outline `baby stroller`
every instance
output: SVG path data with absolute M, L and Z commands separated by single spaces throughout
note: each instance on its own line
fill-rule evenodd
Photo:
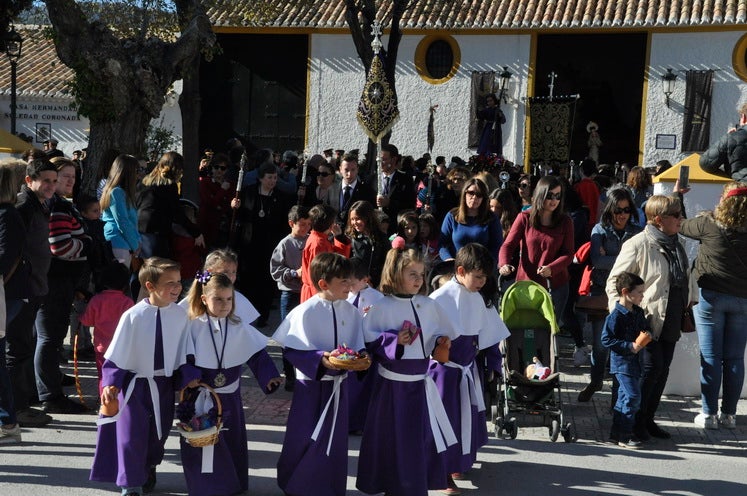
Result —
M 500 345 L 503 356 L 503 383 L 498 385 L 497 404 L 491 407 L 495 436 L 516 439 L 518 432 L 517 414 L 542 416 L 542 425 L 548 427 L 550 440 L 555 442 L 561 434 L 565 442 L 572 442 L 574 438 L 572 422 L 565 422 L 562 407 L 560 379 L 555 335 L 559 332 L 550 295 L 539 283 L 524 280 L 515 282 L 507 289 L 501 300 L 500 315 L 512 334 Z M 540 380 L 527 377 L 525 372 L 528 365 L 532 364 L 535 357 L 543 364 L 550 366 L 552 373 Z

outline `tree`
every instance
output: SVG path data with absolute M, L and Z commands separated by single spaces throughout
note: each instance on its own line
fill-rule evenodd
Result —
M 4 38 L 6 33 L 8 33 L 10 25 L 17 16 L 23 11 L 31 7 L 33 0 L 5 0 L 0 8 L 0 52 L 3 53 L 6 51 Z
M 376 0 L 345 0 L 346 8 L 346 18 L 357 53 L 364 66 L 367 75 L 369 71 L 374 56 L 371 44 L 373 40 L 372 29 L 373 23 L 376 18 Z M 405 12 L 415 4 L 417 0 L 391 0 L 392 5 L 391 22 L 389 37 L 386 49 L 382 49 L 380 53 L 384 61 L 387 78 L 392 89 L 396 95 L 395 72 L 399 46 L 402 36 L 402 32 L 400 28 L 400 22 Z M 376 144 L 368 139 L 368 166 L 371 171 L 376 157 Z M 391 132 L 382 139 L 382 143 L 388 143 Z
M 190 69 L 190 64 L 201 53 L 209 53 L 215 47 L 215 38 L 201 0 L 173 0 L 171 12 L 160 0 L 144 2 L 132 11 L 134 16 L 126 15 L 120 10 L 113 11 L 119 15 L 120 23 L 106 22 L 106 15 L 86 13 L 75 0 L 44 0 L 51 23 L 57 54 L 61 61 L 74 70 L 75 76 L 71 88 L 81 114 L 89 118 L 90 126 L 88 162 L 96 174 L 85 174 L 83 190 L 92 192 L 99 178 L 106 176 L 110 164 L 100 163 L 103 156 L 111 149 L 124 153 L 138 154 L 143 152 L 147 130 L 151 120 L 158 117 L 170 87 Z M 153 22 L 158 19 L 173 18 L 172 29 L 164 28 L 164 24 Z M 124 7 L 128 4 L 117 3 L 116 7 Z

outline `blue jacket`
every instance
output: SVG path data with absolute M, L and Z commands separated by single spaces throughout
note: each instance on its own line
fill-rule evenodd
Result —
M 624 242 L 643 230 L 640 226 L 630 223 L 626 227 L 622 236 L 619 236 L 615 230 L 611 225 L 605 226 L 598 222 L 593 228 L 591 234 L 590 261 L 593 268 L 591 276 L 592 284 L 592 294 L 598 295 L 604 293 L 607 279 Z M 606 255 L 600 255 L 600 248 L 604 248 Z
M 102 219 L 105 224 L 104 229 L 104 233 L 106 240 L 111 242 L 112 248 L 136 251 L 139 246 L 141 238 L 137 225 L 138 219 L 137 214 L 137 210 L 134 205 L 128 204 L 124 190 L 118 186 L 112 189 L 110 199 L 110 205 L 102 213 Z
M 610 350 L 610 372 L 622 374 L 634 377 L 640 377 L 641 370 L 639 355 L 632 351 L 633 343 L 642 330 L 651 332 L 642 309 L 635 305 L 630 311 L 618 302 L 606 320 L 602 332 L 601 341 L 603 345 Z

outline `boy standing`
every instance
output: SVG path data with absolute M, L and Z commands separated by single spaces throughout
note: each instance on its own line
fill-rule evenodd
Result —
M 284 320 L 288 313 L 300 303 L 302 264 L 302 255 L 310 227 L 309 213 L 307 207 L 296 205 L 290 209 L 288 216 L 288 223 L 291 228 L 291 233 L 280 241 L 274 250 L 270 260 L 270 271 L 281 293 L 280 300 L 280 319 Z M 284 356 L 285 389 L 291 392 L 294 388 L 295 382 L 295 370 Z
M 345 300 L 349 292 L 351 267 L 350 261 L 341 255 L 332 253 L 320 253 L 311 263 L 309 275 L 313 281 L 318 293 L 291 311 L 272 337 L 284 347 L 286 357 L 296 367 L 298 379 L 291 406 L 282 450 L 278 463 L 277 484 L 287 494 L 297 496 L 344 496 L 346 491 L 348 432 L 348 419 L 347 372 L 336 369 L 328 360 L 329 352 L 344 344 L 355 350 L 362 350 L 364 346 L 361 328 L 361 318 L 357 310 Z
M 311 233 L 304 247 L 302 257 L 302 269 L 301 276 L 302 280 L 301 297 L 303 303 L 316 293 L 316 282 L 311 279 L 309 272 L 310 265 L 318 253 L 331 252 L 340 253 L 349 258 L 350 250 L 350 241 L 343 235 L 339 226 L 335 223 L 336 211 L 333 207 L 323 204 L 319 204 L 310 209 L 309 215 L 311 223 Z M 329 240 L 334 235 L 334 241 Z
M 454 481 L 470 468 L 476 459 L 477 450 L 487 443 L 485 404 L 482 396 L 481 371 L 475 360 L 479 350 L 486 350 L 487 366 L 485 372 L 490 378 L 501 371 L 501 359 L 497 344 L 509 336 L 509 331 L 499 316 L 494 305 L 488 308 L 479 292 L 494 271 L 495 263 L 487 248 L 477 243 L 469 243 L 457 252 L 455 260 L 455 276 L 429 296 L 439 303 L 449 317 L 459 336 L 451 341 L 449 361 L 443 364 L 432 362 L 429 373 L 437 385 L 453 429 L 459 442 L 442 453 L 448 475 L 448 487 L 444 492 L 448 494 L 459 494 Z
M 174 373 L 186 363 L 187 345 L 187 313 L 175 303 L 182 289 L 179 263 L 153 256 L 146 260 L 139 273 L 140 283 L 149 296 L 123 314 L 107 352 L 102 369 L 102 404 L 106 405 L 115 400 L 119 401 L 118 413 L 112 417 L 102 417 L 98 419 L 99 429 L 90 480 L 114 482 L 122 488 L 122 495 L 139 496 L 152 490 L 156 482 L 156 467 L 163 459 L 164 447 L 174 416 Z M 184 384 L 199 378 L 199 371 L 188 366 L 183 371 Z
M 610 439 L 622 447 L 636 449 L 641 447 L 641 441 L 634 437 L 632 433 L 636 414 L 640 408 L 641 394 L 640 380 L 641 368 L 638 353 L 644 346 L 637 342 L 640 332 L 650 332 L 650 327 L 640 306 L 644 293 L 644 282 L 638 275 L 628 272 L 621 272 L 616 279 L 616 287 L 619 297 L 618 303 L 605 321 L 601 339 L 603 345 L 610 350 L 610 371 L 615 377 L 619 385 L 617 401 L 614 408 Z

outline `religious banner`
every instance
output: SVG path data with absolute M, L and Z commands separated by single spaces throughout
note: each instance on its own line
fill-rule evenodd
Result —
M 387 79 L 381 54 L 376 54 L 373 59 L 357 110 L 357 120 L 372 141 L 377 142 L 392 129 L 399 117 L 396 93 Z
M 700 152 L 708 149 L 710 129 L 712 92 L 713 88 L 713 70 L 688 70 L 686 77 L 686 90 L 683 126 L 682 152 Z
M 477 148 L 485 122 L 477 117 L 478 111 L 485 106 L 485 99 L 488 94 L 495 92 L 495 71 L 487 71 L 485 72 L 473 71 L 471 75 L 471 80 L 470 121 L 468 139 L 468 148 Z
M 535 163 L 544 163 L 548 164 L 553 161 L 564 163 L 569 161 L 570 153 L 571 133 L 575 113 L 576 97 L 571 98 L 557 97 L 550 101 L 548 97 L 528 98 L 527 102 L 529 106 L 531 142 L 530 149 L 530 162 Z

